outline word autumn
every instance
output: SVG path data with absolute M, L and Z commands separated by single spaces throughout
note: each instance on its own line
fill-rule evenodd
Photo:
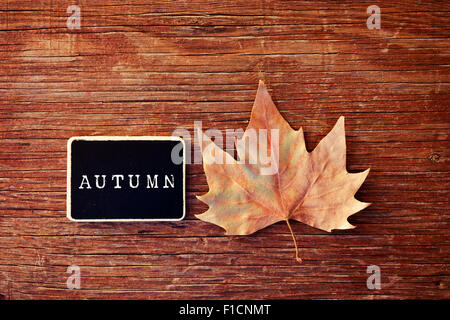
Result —
M 131 174 L 127 175 L 127 179 L 124 174 L 114 174 L 109 177 L 106 175 L 95 175 L 89 181 L 88 175 L 82 175 L 81 183 L 78 189 L 93 189 L 92 185 L 97 189 L 103 189 L 107 185 L 107 181 L 112 184 L 114 189 L 122 189 L 122 187 L 128 187 L 136 190 L 140 186 L 149 189 L 159 188 L 159 182 L 160 182 L 158 174 L 151 175 L 147 174 L 142 180 L 141 175 L 137 174 L 133 175 Z M 164 175 L 163 183 L 162 188 L 166 189 L 175 187 L 175 180 L 174 175 L 170 174 L 171 175 Z M 141 185 L 141 180 L 144 182 Z

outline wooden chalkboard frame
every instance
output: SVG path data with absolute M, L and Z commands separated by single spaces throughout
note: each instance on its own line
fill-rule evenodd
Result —
M 180 221 L 184 219 L 186 215 L 186 146 L 184 141 L 182 138 L 174 136 L 75 136 L 68 139 L 67 144 L 67 181 L 66 204 L 66 215 L 69 220 L 75 222 L 145 222 Z M 182 143 L 184 152 L 183 153 L 182 175 L 183 177 L 182 181 L 183 205 L 183 213 L 181 218 L 169 219 L 143 219 L 139 218 L 135 219 L 76 219 L 72 217 L 71 210 L 71 173 L 72 165 L 71 161 L 72 157 L 72 143 L 77 140 L 92 141 L 124 141 L 128 140 L 133 141 L 178 141 Z

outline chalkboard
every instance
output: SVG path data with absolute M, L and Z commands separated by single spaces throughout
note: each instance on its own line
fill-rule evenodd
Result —
M 183 219 L 185 214 L 185 150 L 184 143 L 179 137 L 73 137 L 68 140 L 67 183 L 67 217 L 73 221 L 101 222 L 108 221 L 174 221 Z

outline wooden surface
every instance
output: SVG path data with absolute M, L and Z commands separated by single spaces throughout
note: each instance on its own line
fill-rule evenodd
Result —
M 201 1 L 108 0 L 72 1 L 1 0 L 0 9 L 0 299 L 75 298 L 199 299 L 276 298 L 370 299 L 449 298 L 449 193 L 450 3 L 443 1 L 381 1 L 381 30 L 368 30 L 366 9 L 373 1 Z M 356 197 L 373 205 L 349 219 L 358 228 L 329 234 L 295 222 L 291 223 L 299 242 L 304 264 L 295 262 L 292 240 L 285 223 L 279 223 L 247 237 L 225 237 L 223 230 L 193 217 L 207 208 L 194 197 L 208 190 L 201 165 L 187 166 L 187 219 L 178 223 L 72 223 L 65 218 L 66 176 L 66 142 L 69 137 L 79 135 L 170 135 L 175 128 L 193 129 L 194 121 L 202 121 L 204 129 L 246 128 L 259 78 L 264 80 L 283 116 L 295 128 L 303 126 L 309 151 L 331 128 L 341 114 L 346 117 L 349 172 L 372 170 Z M 66 28 L 67 5 L 78 4 L 81 9 L 81 30 L 70 30 Z M 368 290 L 366 284 L 368 265 L 380 266 L 382 290 Z M 68 265 L 81 267 L 81 290 L 69 290 L 66 286 Z

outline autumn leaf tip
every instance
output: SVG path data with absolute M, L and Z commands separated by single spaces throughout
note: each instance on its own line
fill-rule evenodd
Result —
M 205 199 L 206 194 L 202 195 L 196 195 L 197 200 L 198 200 L 206 204 L 208 204 L 208 203 Z
M 203 221 L 202 217 L 200 217 L 204 214 L 197 214 L 193 216 L 197 217 L 196 218 Z
M 259 82 L 257 92 L 259 93 L 263 93 L 267 92 L 268 95 L 266 84 L 265 86 L 265 84 L 263 80 L 259 80 Z

